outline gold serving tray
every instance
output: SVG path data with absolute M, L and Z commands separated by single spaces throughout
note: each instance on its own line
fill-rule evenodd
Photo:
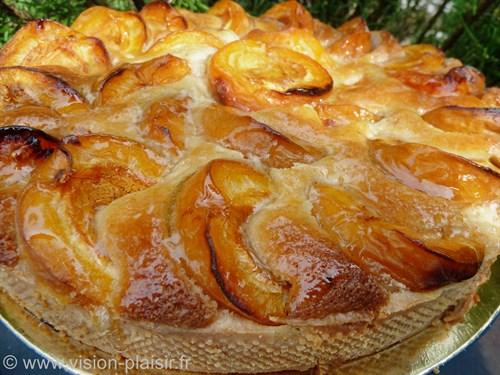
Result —
M 478 292 L 479 302 L 470 309 L 463 321 L 454 324 L 445 323 L 430 327 L 417 335 L 403 342 L 374 355 L 360 359 L 334 370 L 323 371 L 319 369 L 306 373 L 311 374 L 345 375 L 398 374 L 424 374 L 448 361 L 469 345 L 483 333 L 493 321 L 500 311 L 500 258 L 492 267 L 490 279 L 480 287 Z M 91 372 L 66 366 L 70 359 L 85 358 L 93 359 L 100 358 L 107 359 L 112 358 L 107 354 L 99 351 L 94 348 L 83 345 L 61 333 L 54 330 L 48 325 L 37 320 L 31 315 L 12 301 L 7 295 L 0 293 L 0 320 L 9 327 L 16 336 L 39 354 L 58 363 L 70 372 L 78 374 L 86 374 Z M 120 372 L 116 370 L 106 370 L 98 371 L 94 369 L 91 374 L 115 374 Z M 162 371 L 161 374 L 181 375 L 194 374 L 180 371 Z M 144 374 L 145 371 L 127 371 L 127 374 Z M 286 374 L 300 374 L 297 372 L 287 372 Z

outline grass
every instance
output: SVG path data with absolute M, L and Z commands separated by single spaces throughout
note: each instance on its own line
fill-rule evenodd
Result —
M 489 85 L 500 84 L 500 0 L 312 0 L 301 0 L 314 16 L 334 26 L 339 25 L 351 17 L 359 15 L 365 18 L 372 29 L 385 29 L 391 32 L 401 40 L 412 43 L 431 43 L 442 47 L 448 55 L 459 58 L 466 64 L 472 65 L 482 70 L 487 76 Z M 0 44 L 5 43 L 22 24 L 26 20 L 40 18 L 52 18 L 69 25 L 79 13 L 88 6 L 99 4 L 122 10 L 138 9 L 150 0 L 100 0 L 96 1 L 84 0 L 0 0 Z M 273 0 L 239 0 L 238 2 L 252 14 L 259 15 L 279 1 Z M 212 0 L 172 0 L 173 5 L 196 11 L 205 11 L 216 1 Z

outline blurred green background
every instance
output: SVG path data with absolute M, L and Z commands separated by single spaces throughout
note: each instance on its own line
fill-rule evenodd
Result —
M 477 67 L 486 74 L 489 85 L 500 85 L 500 0 L 353 0 L 347 1 L 333 0 L 301 0 L 315 17 L 335 26 L 354 16 L 361 15 L 367 20 L 371 29 L 385 29 L 391 32 L 401 40 L 408 43 L 430 43 L 438 45 L 450 56 L 457 57 L 467 64 Z M 0 0 L 0 45 L 6 42 L 25 21 L 38 18 L 52 18 L 69 25 L 83 9 L 96 4 L 109 6 L 120 10 L 139 9 L 148 0 L 100 0 L 96 1 L 82 0 Z M 279 1 L 275 0 L 236 0 L 252 14 L 258 15 Z M 212 0 L 173 0 L 171 4 L 197 11 L 204 11 L 216 1 Z

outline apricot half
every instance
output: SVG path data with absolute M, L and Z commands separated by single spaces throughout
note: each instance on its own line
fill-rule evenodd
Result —
M 147 111 L 143 119 L 139 125 L 140 129 L 147 137 L 164 144 L 170 149 L 176 152 L 183 149 L 185 144 L 186 128 L 186 118 L 188 110 L 188 99 L 184 98 L 165 98 L 160 101 L 153 103 Z
M 288 0 L 275 5 L 263 14 L 261 18 L 269 18 L 276 19 L 287 27 L 291 27 L 308 29 L 312 31 L 314 29 L 313 18 L 309 12 L 305 8 L 305 7 L 295 0 Z
M 215 160 L 187 180 L 182 186 L 175 202 L 175 228 L 179 231 L 185 251 L 184 265 L 188 270 L 189 275 L 213 298 L 224 306 L 265 324 L 272 324 L 271 318 L 285 316 L 285 305 L 283 288 L 277 280 L 255 260 L 243 237 L 242 226 L 254 207 L 268 197 L 270 190 L 268 177 L 241 162 L 226 160 Z
M 38 167 L 31 180 L 18 201 L 18 231 L 26 246 L 27 253 L 37 266 L 41 268 L 41 273 L 47 280 L 76 293 L 77 296 L 91 302 L 106 303 L 113 286 L 115 270 L 105 249 L 99 247 L 96 239 L 95 220 L 96 212 L 123 195 L 140 190 L 154 183 L 163 171 L 164 166 L 159 164 L 153 152 L 134 142 L 109 136 L 97 135 L 88 135 L 68 138 L 64 146 L 65 152 L 57 151 Z
M 25 66 L 29 67 L 52 66 L 59 66 L 86 76 L 97 76 L 107 73 L 111 68 L 111 63 L 107 51 L 102 42 L 98 39 L 86 36 L 54 21 L 46 20 L 37 20 L 28 23 L 18 31 L 15 35 L 0 51 L 0 66 Z
M 185 30 L 188 27 L 187 22 L 177 10 L 166 2 L 161 0 L 157 1 L 154 1 L 147 4 L 142 8 L 139 14 L 142 18 L 146 26 L 148 35 L 148 40 L 152 43 L 172 32 Z
M 180 53 L 183 57 L 187 52 L 205 47 L 209 47 L 217 49 L 223 46 L 223 42 L 213 35 L 207 32 L 195 30 L 190 30 L 186 31 L 182 31 L 174 32 L 160 39 L 145 52 L 142 57 L 144 59 L 150 59 L 168 54 L 176 55 Z
M 212 88 L 219 101 L 223 104 L 235 107 L 244 110 L 255 110 L 280 105 L 302 104 L 312 102 L 330 91 L 333 86 L 333 81 L 328 72 L 318 63 L 309 57 L 286 48 L 274 47 L 268 47 L 265 43 L 251 40 L 244 40 L 230 43 L 215 53 L 210 62 L 208 72 L 209 80 Z
M 296 206 L 292 203 L 286 207 L 265 209 L 257 213 L 250 223 L 250 233 L 256 256 L 279 278 L 289 285 L 287 300 L 288 318 L 293 319 L 320 319 L 334 313 L 363 312 L 376 311 L 385 300 L 385 294 L 373 277 L 352 262 L 323 232 L 318 229 L 300 206 Z
M 422 117 L 425 121 L 440 129 L 449 132 L 478 133 L 482 132 L 486 129 L 495 132 L 500 133 L 500 109 L 494 108 L 474 108 L 454 106 L 446 106 L 435 109 L 424 114 Z
M 170 233 L 167 217 L 172 200 L 176 192 L 176 184 L 160 183 L 148 189 L 122 198 L 112 203 L 100 212 L 99 223 L 102 243 L 119 271 L 118 284 L 114 289 L 114 300 L 120 310 L 131 319 L 164 323 L 170 326 L 188 327 L 192 328 L 205 326 L 214 319 L 217 309 L 216 303 L 203 293 L 202 289 L 195 286 L 194 282 L 186 276 L 184 269 L 175 256 L 175 245 L 169 243 Z
M 61 115 L 56 111 L 50 108 L 35 106 L 22 106 L 11 110 L 0 113 L 0 126 L 7 126 L 14 124 L 22 126 L 26 126 L 41 130 L 46 132 L 50 132 L 54 135 L 58 136 L 63 135 L 68 131 L 61 124 Z
M 474 68 L 467 66 L 461 66 L 450 69 L 446 74 L 432 73 L 427 74 L 412 70 L 404 70 L 390 73 L 406 85 L 413 88 L 436 96 L 459 95 L 466 95 L 481 96 L 485 89 L 485 78 L 479 71 Z
M 324 124 L 331 126 L 343 126 L 358 122 L 375 122 L 381 119 L 380 117 L 361 107 L 351 104 L 336 104 L 320 103 L 314 107 Z
M 53 137 L 39 130 L 22 126 L 0 127 L 0 264 L 9 265 L 14 265 L 18 259 L 17 244 L 15 226 L 15 212 L 17 204 L 17 197 L 28 181 L 34 169 L 54 152 L 61 147 L 60 141 Z
M 241 36 L 249 32 L 253 27 L 253 20 L 239 4 L 230 0 L 219 0 L 211 7 L 207 13 L 221 18 L 225 28 L 233 31 L 240 36 Z
M 0 67 L 0 110 L 10 109 L 30 105 L 41 106 L 51 108 L 57 110 L 61 110 L 74 104 L 85 102 L 84 98 L 75 90 L 62 80 L 50 74 L 36 68 L 18 67 Z
M 481 166 L 466 159 L 440 150 L 433 147 L 419 144 L 405 143 L 389 144 L 379 140 L 374 140 L 369 143 L 370 152 L 374 160 L 385 171 L 402 183 L 410 187 L 424 192 L 429 195 L 466 203 L 472 203 L 497 199 L 500 192 L 500 174 L 486 167 Z
M 293 142 L 285 136 L 263 124 L 257 122 L 249 117 L 241 116 L 234 113 L 229 109 L 219 105 L 215 105 L 204 109 L 201 120 L 202 124 L 202 133 L 210 139 L 217 142 L 229 148 L 237 150 L 243 153 L 246 157 L 256 156 L 260 158 L 264 163 L 272 167 L 279 168 L 291 167 L 295 163 L 310 163 L 320 158 L 321 154 L 316 150 L 309 150 Z
M 312 191 L 313 212 L 321 226 L 331 233 L 334 240 L 342 250 L 362 268 L 375 275 L 389 274 L 412 290 L 419 291 L 440 287 L 449 283 L 464 280 L 473 276 L 479 268 L 483 257 L 482 248 L 475 242 L 462 237 L 448 238 L 431 241 L 422 241 L 405 229 L 389 224 L 379 217 L 376 209 L 360 196 L 339 188 L 323 184 L 315 184 Z
M 321 44 L 319 40 L 317 40 L 311 31 L 304 29 L 290 29 L 283 31 L 266 32 L 259 30 L 255 30 L 249 33 L 245 38 L 248 39 L 260 41 L 269 46 L 287 48 L 299 53 L 306 55 L 320 64 L 325 68 L 328 69 L 333 67 L 333 61 Z
M 372 41 L 371 34 L 365 20 L 361 17 L 356 17 L 342 24 L 337 30 L 343 34 L 340 38 L 334 42 L 328 47 L 328 51 L 337 58 L 344 59 L 351 59 L 358 58 L 366 54 L 372 50 Z
M 95 37 L 101 40 L 112 57 L 114 64 L 121 61 L 126 61 L 133 58 L 141 52 L 146 41 L 147 35 L 146 27 L 143 20 L 138 14 L 131 12 L 123 12 L 100 6 L 94 6 L 82 12 L 72 24 L 71 28 L 88 36 Z
M 143 63 L 127 65 L 111 72 L 109 76 L 104 79 L 100 86 L 98 100 L 100 104 L 114 103 L 119 102 L 131 94 L 145 88 L 164 85 L 175 82 L 180 80 L 190 73 L 190 68 L 186 61 L 171 55 L 166 55 Z

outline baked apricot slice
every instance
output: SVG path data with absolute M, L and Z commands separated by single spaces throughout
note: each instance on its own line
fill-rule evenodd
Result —
M 399 71 L 391 74 L 404 84 L 415 89 L 437 96 L 456 95 L 466 95 L 481 96 L 485 88 L 485 78 L 479 71 L 474 68 L 467 66 L 461 66 L 450 69 L 447 73 L 443 74 L 436 73 L 434 74 L 428 74 L 410 70 Z
M 34 106 L 22 106 L 9 111 L 3 112 L 0 113 L 0 126 L 7 126 L 13 124 L 35 128 L 47 132 L 57 136 L 66 135 L 68 134 L 64 134 L 67 130 L 61 124 L 61 115 L 51 108 Z
M 349 59 L 358 58 L 368 53 L 372 50 L 372 38 L 365 20 L 361 17 L 356 17 L 342 24 L 337 30 L 343 34 L 343 36 L 339 38 L 329 46 L 328 50 L 334 57 L 342 59 Z
M 97 240 L 95 218 L 97 211 L 102 209 L 116 199 L 129 193 L 143 189 L 155 183 L 166 167 L 158 163 L 158 156 L 140 144 L 131 141 L 104 135 L 87 135 L 76 137 L 71 137 L 66 140 L 63 151 L 56 151 L 36 169 L 29 184 L 18 201 L 18 230 L 29 256 L 42 270 L 43 277 L 54 284 L 76 293 L 78 297 L 86 301 L 96 303 L 106 303 L 113 289 L 116 271 L 105 248 L 100 247 Z
M 95 38 L 88 37 L 54 21 L 46 20 L 37 20 L 28 23 L 18 31 L 15 35 L 0 51 L 0 66 L 24 66 L 29 67 L 52 66 L 60 66 L 72 71 L 76 71 L 85 76 L 97 76 L 107 73 L 111 68 L 111 63 L 106 49 L 101 41 Z
M 268 177 L 243 163 L 229 160 L 215 160 L 189 178 L 182 186 L 175 202 L 174 226 L 179 233 L 185 252 L 183 261 L 189 275 L 213 298 L 223 306 L 264 324 L 272 324 L 272 318 L 285 316 L 285 303 L 283 286 L 253 258 L 251 250 L 243 238 L 242 226 L 256 205 L 264 201 L 271 194 Z
M 292 204 L 287 207 L 265 210 L 256 214 L 249 224 L 249 231 L 256 255 L 278 278 L 289 284 L 287 307 L 289 319 L 321 319 L 333 313 L 364 312 L 376 311 L 385 300 L 385 294 L 372 277 L 355 264 L 321 231 L 317 228 L 300 206 Z
M 27 184 L 34 169 L 54 152 L 61 147 L 59 140 L 39 130 L 23 126 L 8 126 L 0 128 L 0 250 L 0 265 L 13 265 L 17 262 L 18 258 L 15 224 L 15 212 L 17 204 L 17 198 L 23 187 Z
M 466 203 L 474 203 L 497 199 L 500 192 L 500 176 L 497 172 L 461 157 L 442 151 L 433 147 L 419 144 L 405 143 L 390 144 L 379 140 L 369 141 L 369 148 L 373 159 L 386 172 L 405 185 L 433 196 Z
M 188 24 L 188 30 L 208 30 L 206 29 L 215 30 L 221 30 L 223 27 L 223 21 L 220 17 L 205 13 L 193 12 L 186 9 L 178 9 L 179 13 L 185 18 Z
M 228 108 L 218 105 L 214 105 L 204 109 L 201 119 L 202 127 L 202 133 L 210 140 L 215 141 L 227 147 L 242 152 L 246 157 L 256 156 L 260 158 L 266 165 L 277 168 L 285 168 L 293 166 L 294 163 L 310 163 L 320 158 L 322 154 L 315 150 L 309 150 L 295 143 L 275 130 L 248 117 L 235 114 Z
M 447 238 L 430 241 L 423 241 L 403 228 L 389 224 L 378 216 L 377 208 L 372 206 L 360 195 L 336 187 L 323 184 L 314 184 L 312 191 L 313 213 L 322 227 L 329 231 L 340 248 L 363 269 L 375 275 L 388 274 L 414 291 L 423 291 L 443 286 L 450 283 L 464 280 L 473 276 L 478 270 L 483 258 L 482 248 L 475 242 L 462 237 Z
M 443 51 L 433 45 L 423 44 L 419 44 L 415 45 L 411 45 L 403 46 L 402 49 L 403 53 L 401 57 L 388 61 L 385 67 L 392 70 L 407 70 L 430 74 L 443 69 L 446 57 Z
M 232 42 L 216 52 L 210 61 L 208 71 L 209 81 L 216 96 L 221 103 L 244 110 L 256 110 L 274 106 L 300 104 L 312 102 L 330 91 L 333 86 L 333 81 L 328 72 L 318 63 L 309 57 L 286 48 L 274 47 L 268 47 L 265 43 L 251 40 Z
M 186 127 L 186 118 L 188 110 L 188 104 L 189 100 L 186 98 L 166 98 L 154 103 L 153 103 L 147 111 L 144 118 L 139 125 L 140 130 L 149 138 L 164 144 L 170 149 L 176 152 L 183 149 L 185 145 Z
M 209 47 L 217 49 L 223 47 L 223 42 L 208 32 L 200 31 L 190 30 L 188 31 L 181 31 L 172 33 L 165 37 L 159 40 L 145 52 L 142 58 L 146 59 L 150 59 L 168 54 L 185 56 L 186 51 L 195 50 L 205 47 Z
M 122 198 L 113 202 L 99 214 L 99 228 L 101 243 L 105 246 L 118 270 L 119 282 L 114 289 L 114 299 L 118 309 L 131 319 L 143 321 L 160 322 L 170 326 L 196 328 L 206 326 L 214 319 L 217 309 L 217 304 L 207 296 L 186 276 L 183 268 L 174 255 L 174 245 L 170 245 L 168 240 L 171 236 L 168 223 L 165 219 L 169 212 L 171 202 L 176 192 L 177 184 L 161 183 L 148 189 Z
M 500 133 L 500 109 L 494 108 L 476 108 L 453 106 L 446 106 L 435 109 L 424 114 L 422 117 L 425 121 L 440 129 L 448 132 L 481 133 L 486 129 L 495 132 Z
M 245 38 L 248 39 L 264 42 L 267 46 L 287 48 L 299 53 L 301 53 L 320 63 L 324 68 L 328 69 L 332 67 L 334 63 L 319 41 L 315 37 L 311 31 L 304 29 L 289 29 L 284 31 L 266 32 L 259 30 L 255 30 L 249 33 Z
M 85 102 L 84 98 L 75 90 L 62 80 L 50 74 L 36 68 L 18 67 L 0 67 L 0 110 L 14 109 L 18 107 L 31 105 L 51 108 L 57 110 L 61 110 L 72 105 Z
M 207 13 L 221 18 L 223 22 L 224 28 L 234 31 L 237 35 L 242 36 L 249 32 L 253 27 L 253 20 L 239 4 L 230 0 L 219 0 L 209 9 Z
M 131 12 L 123 12 L 100 6 L 94 6 L 82 12 L 72 24 L 71 28 L 87 36 L 95 37 L 101 40 L 110 54 L 114 64 L 132 59 L 139 54 L 140 54 L 146 41 L 147 35 L 146 27 L 143 20 L 138 14 Z
M 324 48 L 328 48 L 330 46 L 336 41 L 341 38 L 343 34 L 339 31 L 328 25 L 318 20 L 314 19 L 313 24 L 313 32 L 315 37 L 319 40 L 321 44 Z
M 295 0 L 289 0 L 277 4 L 272 7 L 262 15 L 262 18 L 269 18 L 276 19 L 287 27 L 303 28 L 313 31 L 314 27 L 314 20 L 310 13 L 305 8 L 305 7 Z
M 324 124 L 328 126 L 343 126 L 358 122 L 368 122 L 372 123 L 378 121 L 382 118 L 363 108 L 352 104 L 334 104 L 321 103 L 315 106 L 315 108 Z
M 187 62 L 184 60 L 171 55 L 166 55 L 143 63 L 126 65 L 110 73 L 103 81 L 100 86 L 98 103 L 103 104 L 114 103 L 122 101 L 129 95 L 143 89 L 150 87 L 165 85 L 178 81 L 188 75 L 191 71 Z
M 363 56 L 368 53 L 372 50 L 371 34 L 368 32 L 362 32 L 364 31 L 346 35 L 341 38 L 330 46 L 328 50 L 335 58 L 342 59 L 355 59 Z
M 159 1 L 154 1 L 147 4 L 142 8 L 139 14 L 142 18 L 146 26 L 149 43 L 152 43 L 172 32 L 185 30 L 188 27 L 187 22 L 183 16 L 173 7 L 164 1 L 158 0 Z
M 487 107 L 500 108 L 500 88 L 496 87 L 491 87 L 486 89 L 484 94 L 481 99 L 482 101 L 486 106 Z

